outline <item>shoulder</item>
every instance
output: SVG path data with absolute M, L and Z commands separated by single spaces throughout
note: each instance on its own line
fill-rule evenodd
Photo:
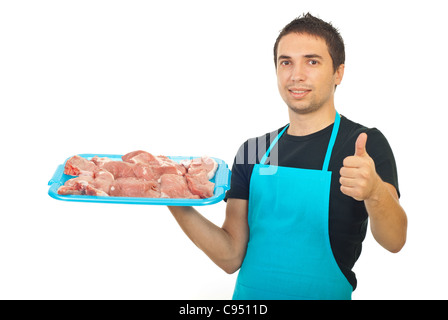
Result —
M 369 149 L 374 152 L 382 150 L 384 148 L 390 148 L 389 144 L 386 137 L 384 135 L 379 129 L 374 127 L 370 128 L 349 119 L 342 115 L 341 124 L 337 142 L 342 148 L 346 147 L 354 149 L 354 144 L 356 140 L 361 133 L 366 133 L 368 137 L 366 147 L 368 153 Z
M 341 122 L 341 126 L 335 146 L 334 159 L 334 170 L 343 165 L 342 164 L 343 160 L 346 156 L 353 155 L 355 150 L 355 144 L 356 140 L 361 133 L 365 132 L 367 136 L 366 150 L 369 155 L 374 161 L 377 172 L 384 181 L 394 185 L 398 192 L 398 177 L 395 159 L 392 149 L 385 135 L 378 128 L 370 128 L 342 117 Z
M 227 192 L 224 200 L 227 201 L 228 198 L 249 199 L 249 192 L 250 178 L 255 164 L 259 163 L 270 143 L 271 137 L 278 135 L 278 129 L 260 136 L 248 139 L 240 146 L 235 157 L 234 162 L 232 167 L 231 184 L 230 188 Z
M 345 157 L 353 155 L 355 151 L 355 145 L 357 137 L 363 132 L 367 134 L 366 150 L 369 155 L 374 161 L 376 166 L 379 171 L 385 170 L 389 171 L 391 170 L 395 172 L 395 160 L 392 149 L 385 135 L 378 128 L 369 128 L 363 125 L 350 120 L 342 116 L 340 129 L 336 141 L 332 157 L 333 165 L 333 170 L 341 166 Z
M 266 152 L 272 142 L 279 133 L 284 129 L 286 125 L 282 126 L 282 127 L 275 130 L 256 137 L 249 138 L 240 146 L 238 150 L 234 161 L 238 164 L 257 164 Z

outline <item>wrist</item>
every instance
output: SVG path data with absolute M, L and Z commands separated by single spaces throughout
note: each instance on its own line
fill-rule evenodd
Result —
M 372 205 L 378 205 L 379 202 L 381 198 L 381 196 L 384 192 L 384 188 L 385 188 L 384 184 L 382 180 L 378 175 L 379 174 L 375 174 L 375 178 L 373 183 L 372 186 L 371 191 L 369 195 L 365 200 L 365 202 L 367 202 L 371 204 Z

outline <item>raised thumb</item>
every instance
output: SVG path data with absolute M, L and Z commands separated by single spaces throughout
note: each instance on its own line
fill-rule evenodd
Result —
M 367 155 L 366 146 L 367 138 L 367 134 L 365 133 L 361 133 L 358 137 L 356 141 L 355 148 L 355 156 L 362 156 Z

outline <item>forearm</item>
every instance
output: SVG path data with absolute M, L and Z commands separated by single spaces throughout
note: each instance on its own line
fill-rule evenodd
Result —
M 398 200 L 398 196 L 394 187 L 384 182 L 380 179 L 378 186 L 370 198 L 365 200 L 366 209 L 369 215 L 372 233 L 377 242 L 385 248 L 394 253 L 399 252 L 406 242 L 407 226 L 407 219 L 405 211 L 401 206 Z
M 241 255 L 238 253 L 238 249 L 234 239 L 232 237 L 224 228 L 219 227 L 207 219 L 192 207 L 170 206 L 169 209 L 180 226 L 185 233 L 196 246 L 200 249 L 216 264 L 225 271 L 229 273 L 232 273 L 238 269 L 241 263 L 242 259 Z

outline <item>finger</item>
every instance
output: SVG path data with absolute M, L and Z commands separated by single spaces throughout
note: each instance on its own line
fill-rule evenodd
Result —
M 351 178 L 355 178 L 357 173 L 357 169 L 355 168 L 346 167 L 342 167 L 340 170 L 340 176 L 342 177 Z
M 347 168 L 358 168 L 362 166 L 363 164 L 362 158 L 361 158 L 358 156 L 349 156 L 345 158 L 343 162 L 343 166 Z
M 358 137 L 355 144 L 355 156 L 362 156 L 367 155 L 366 146 L 367 138 L 367 134 L 365 133 L 361 133 Z
M 362 201 L 362 199 L 358 192 L 356 188 L 350 187 L 348 187 L 341 185 L 340 189 L 342 193 L 353 198 L 354 199 L 358 201 Z
M 352 197 L 352 196 L 354 189 L 355 188 L 344 186 L 345 185 L 341 185 L 340 189 L 342 193 L 348 196 Z
M 356 179 L 344 177 L 341 177 L 339 181 L 340 181 L 341 186 L 353 188 L 356 187 Z

